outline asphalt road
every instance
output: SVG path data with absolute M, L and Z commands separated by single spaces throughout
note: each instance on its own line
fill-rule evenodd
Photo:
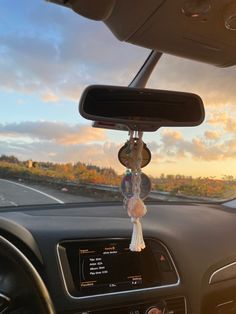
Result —
M 51 188 L 33 185 L 26 184 L 18 182 L 2 179 L 0 179 L 0 207 L 8 206 L 31 205 L 40 204 L 44 204 L 61 203 L 61 204 L 69 202 L 90 202 L 94 200 L 92 198 L 69 194 L 65 192 Z

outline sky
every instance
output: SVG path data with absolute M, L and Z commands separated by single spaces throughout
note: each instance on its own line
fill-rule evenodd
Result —
M 1 111 L 0 128 L 0 154 L 14 155 L 21 160 L 33 159 L 39 161 L 66 162 L 75 162 L 80 161 L 106 167 L 113 167 L 121 174 L 125 169 L 118 162 L 118 151 L 128 138 L 128 132 L 102 130 L 92 128 L 91 123 L 79 116 L 78 105 L 81 94 L 85 87 L 91 84 L 102 84 L 127 86 L 148 56 L 149 50 L 118 41 L 103 23 L 88 20 L 65 8 L 40 0 L 1 0 L 0 7 L 0 106 Z M 154 177 L 163 174 L 180 174 L 197 177 L 206 176 L 220 178 L 225 175 L 236 175 L 236 67 L 223 69 L 197 62 L 183 59 L 164 54 L 148 82 L 147 88 L 174 90 L 195 93 L 201 96 L 205 104 L 206 116 L 204 123 L 200 126 L 192 128 L 161 128 L 157 132 L 144 134 L 144 139 L 152 154 L 151 163 L 142 171 Z

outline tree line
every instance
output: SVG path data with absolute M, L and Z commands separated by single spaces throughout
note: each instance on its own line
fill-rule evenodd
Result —
M 101 184 L 119 186 L 121 182 L 123 175 L 119 175 L 113 168 L 99 167 L 95 165 L 86 164 L 79 161 L 73 164 L 69 163 L 36 162 L 31 160 L 25 161 L 21 161 L 16 157 L 14 156 L 0 155 L 0 177 L 21 180 L 31 180 L 43 182 L 72 182 L 78 184 L 84 184 L 88 183 L 93 184 Z M 160 176 L 151 178 L 152 184 L 152 189 L 162 191 L 168 192 L 174 195 L 180 195 L 226 199 L 236 197 L 236 179 L 231 175 L 223 175 L 221 179 L 213 177 L 203 177 L 193 178 L 192 176 L 165 174 L 160 174 Z

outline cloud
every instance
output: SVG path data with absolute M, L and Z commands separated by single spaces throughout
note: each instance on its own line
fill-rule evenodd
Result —
M 231 135 L 231 138 L 222 142 L 220 140 L 220 133 L 213 131 L 206 131 L 203 137 L 194 137 L 191 139 L 187 139 L 182 136 L 178 132 L 167 130 L 162 133 L 160 139 L 161 144 L 158 152 L 157 150 L 157 157 L 158 155 L 163 158 L 176 161 L 180 159 L 184 160 L 184 158 L 191 158 L 194 160 L 199 160 L 210 161 L 219 160 L 236 159 L 236 137 Z
M 217 113 L 212 113 L 210 117 L 207 122 L 210 124 L 222 124 L 222 123 L 224 124 L 228 122 L 229 116 L 227 112 L 219 112 Z
M 46 102 L 57 102 L 59 99 L 59 97 L 52 92 L 50 91 L 46 93 L 42 96 L 43 101 Z
M 71 11 L 42 1 L 20 0 L 14 0 L 4 2 L 1 8 L 1 16 L 5 27 L 0 29 L 0 70 L 3 75 L 0 76 L 0 90 L 5 90 L 13 92 L 33 93 L 47 103 L 66 99 L 78 100 L 84 87 L 92 83 L 127 85 L 139 69 L 149 52 L 145 49 L 119 42 L 102 23 L 93 22 L 78 16 Z M 171 163 L 177 160 L 187 158 L 198 160 L 223 160 L 229 158 L 236 158 L 236 141 L 231 133 L 236 130 L 235 117 L 230 113 L 223 111 L 217 112 L 219 106 L 233 105 L 236 103 L 235 88 L 236 73 L 235 68 L 221 69 L 216 67 L 171 56 L 164 55 L 158 64 L 148 86 L 154 88 L 179 90 L 195 92 L 202 96 L 207 105 L 211 106 L 208 120 L 204 135 L 188 139 L 184 138 L 183 134 L 169 129 L 161 133 L 159 142 L 151 141 L 148 145 L 153 153 L 153 161 Z M 28 121 L 18 123 L 0 124 L 0 147 L 2 153 L 18 154 L 23 159 L 29 158 L 64 162 L 80 160 L 87 162 L 105 164 L 120 168 L 117 158 L 118 146 L 108 141 L 105 131 L 81 125 L 71 125 L 64 123 L 41 121 L 34 122 Z M 231 134 L 224 135 L 224 144 L 219 136 L 221 131 L 206 130 L 210 126 L 219 126 Z
M 204 134 L 205 138 L 208 140 L 218 140 L 221 136 L 221 134 L 217 131 L 206 131 Z
M 233 112 L 230 116 L 228 112 L 221 112 L 219 113 L 212 113 L 210 116 L 210 117 L 207 122 L 212 125 L 222 126 L 224 130 L 228 132 L 233 133 L 236 131 L 236 116 Z
M 0 71 L 5 74 L 0 77 L 0 88 L 8 91 L 35 92 L 45 95 L 48 89 L 60 99 L 74 99 L 78 100 L 84 87 L 92 83 L 127 85 L 133 78 L 149 53 L 146 49 L 118 41 L 103 23 L 91 21 L 76 14 L 71 10 L 40 1 L 21 0 L 20 6 L 18 0 L 12 0 L 11 5 L 15 7 L 17 12 L 17 24 L 8 22 L 9 26 L 0 31 Z M 202 96 L 207 105 L 220 106 L 227 104 L 236 104 L 235 87 L 236 74 L 235 67 L 225 68 L 224 69 L 205 64 L 171 56 L 165 54 L 160 60 L 148 85 L 149 87 L 187 91 L 195 92 Z M 13 10 L 6 0 L 2 10 L 5 23 L 12 18 Z
M 96 129 L 86 125 L 70 125 L 62 123 L 44 121 L 32 122 L 28 122 L 0 124 L 0 154 L 12 154 L 23 160 L 30 159 L 39 161 L 64 162 L 73 162 L 80 161 L 101 166 L 112 167 L 121 173 L 125 168 L 121 166 L 117 157 L 121 145 L 108 141 L 105 130 Z M 203 137 L 194 137 L 191 139 L 184 138 L 181 132 L 166 129 L 161 134 L 158 142 L 153 141 L 147 144 L 153 154 L 151 165 L 166 164 L 170 164 L 178 162 L 184 163 L 184 160 L 220 161 L 230 159 L 236 159 L 236 137 L 231 137 L 223 142 L 219 140 L 217 132 L 211 131 L 205 132 Z
M 51 94 L 61 98 L 77 100 L 85 86 L 96 83 L 112 84 L 121 84 L 125 85 L 129 83 L 148 54 L 146 49 L 119 42 L 111 33 L 103 23 L 91 21 L 80 16 L 65 8 L 39 1 L 33 6 L 26 0 L 22 0 L 22 6 L 26 10 L 18 9 L 18 20 L 22 20 L 14 28 L 14 23 L 4 31 L 0 30 L 0 71 L 5 74 L 0 77 L 0 90 L 15 91 L 27 93 L 40 93 L 46 101 L 56 99 L 47 94 L 49 89 Z M 15 4 L 17 7 L 17 0 L 12 0 Z
M 182 138 L 182 133 L 178 131 L 173 131 L 169 129 L 165 129 L 162 133 L 162 140 L 165 144 L 167 146 L 171 146 L 175 144 L 176 142 L 181 140 Z
M 9 137 L 14 139 L 17 138 L 27 137 L 33 140 L 35 139 L 43 141 L 43 140 L 52 141 L 60 144 L 67 145 L 71 145 L 90 142 L 102 141 L 106 140 L 106 131 L 99 129 L 92 128 L 91 126 L 76 124 L 78 125 L 71 125 L 64 123 L 55 122 L 39 121 L 35 122 L 29 121 L 24 122 L 4 124 L 0 124 L 0 137 Z
M 177 90 L 196 93 L 202 97 L 206 106 L 216 107 L 228 105 L 236 105 L 235 83 L 236 79 L 236 72 L 235 67 L 221 68 L 215 66 L 189 60 L 172 56 L 165 54 L 161 59 L 156 68 L 148 84 L 149 87 L 154 88 Z
M 153 153 L 157 151 L 160 147 L 159 143 L 158 145 L 157 142 L 153 141 L 147 143 L 147 148 Z
M 0 154 L 13 155 L 17 156 L 21 160 L 26 160 L 31 159 L 35 161 L 47 161 L 60 163 L 67 162 L 83 162 L 87 164 L 94 164 L 103 167 L 111 167 L 115 169 L 120 172 L 124 172 L 124 168 L 119 162 L 117 156 L 119 149 L 119 145 L 111 142 L 99 143 L 92 143 L 88 144 L 84 143 L 71 145 L 64 145 L 60 143 L 45 141 L 36 142 L 32 143 L 25 143 L 17 142 L 13 144 L 5 141 L 0 141 Z

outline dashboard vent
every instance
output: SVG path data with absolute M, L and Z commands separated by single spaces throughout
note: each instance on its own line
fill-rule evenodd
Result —
M 179 297 L 177 298 L 165 299 L 166 305 L 167 303 L 168 313 L 171 314 L 185 314 L 186 312 L 186 305 L 185 298 L 183 297 Z

